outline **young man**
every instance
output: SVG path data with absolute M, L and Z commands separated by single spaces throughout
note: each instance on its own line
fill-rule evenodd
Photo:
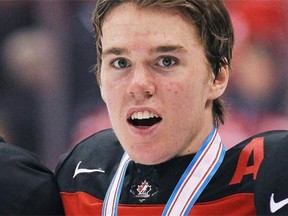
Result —
M 64 215 L 62 203 L 56 181 L 53 175 L 53 173 L 44 166 L 35 155 L 21 148 L 3 142 L 5 141 L 0 137 L 0 170 L 1 174 L 0 181 L 1 194 L 0 199 L 0 215 Z
M 234 148 L 226 152 L 216 128 L 223 122 L 223 107 L 219 98 L 223 93 L 228 83 L 234 37 L 229 15 L 221 0 L 181 0 L 177 1 L 157 0 L 130 0 L 124 1 L 98 0 L 94 16 L 97 47 L 97 75 L 103 98 L 107 105 L 113 129 L 101 132 L 85 140 L 73 150 L 58 167 L 57 175 L 66 214 L 71 215 L 196 215 L 254 215 L 257 211 L 254 200 L 254 190 L 258 170 L 265 155 L 269 153 L 271 143 L 276 144 L 282 137 L 287 136 L 287 132 L 282 131 L 267 133 L 250 138 Z

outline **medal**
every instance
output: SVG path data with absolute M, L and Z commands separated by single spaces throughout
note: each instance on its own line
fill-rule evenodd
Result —
M 216 172 L 223 160 L 226 150 L 215 127 L 213 129 L 202 145 L 193 159 L 188 166 L 175 187 L 162 213 L 163 216 L 170 215 L 172 216 L 177 215 L 188 215 L 191 209 L 200 195 Z M 126 152 L 125 152 L 122 158 L 117 171 L 109 187 L 104 200 L 102 211 L 102 216 L 117 215 L 117 209 L 124 177 L 128 165 L 131 160 Z

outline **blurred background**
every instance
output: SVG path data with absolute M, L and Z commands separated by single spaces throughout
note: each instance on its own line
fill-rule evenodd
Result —
M 4 137 L 6 141 L 17 145 L 36 153 L 39 157 L 50 169 L 54 169 L 60 156 L 79 142 L 97 131 L 110 127 L 109 119 L 97 85 L 95 75 L 91 72 L 96 62 L 94 35 L 91 17 L 96 1 L 10 1 L 0 0 L 0 135 Z M 288 47 L 286 37 L 288 33 L 288 0 L 283 0 L 226 0 L 225 2 L 231 15 L 234 26 L 236 39 L 230 83 L 223 99 L 227 108 L 226 123 L 220 129 L 224 144 L 229 148 L 247 137 L 256 133 L 274 129 L 288 129 Z

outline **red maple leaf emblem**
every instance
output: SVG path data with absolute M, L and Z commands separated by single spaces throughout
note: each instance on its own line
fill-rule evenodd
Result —
M 145 179 L 143 183 L 142 181 L 142 184 L 137 186 L 137 190 L 140 194 L 142 192 L 146 185 L 148 185 L 148 183 Z

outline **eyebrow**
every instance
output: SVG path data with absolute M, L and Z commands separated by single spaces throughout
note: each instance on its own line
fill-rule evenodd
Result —
M 103 51 L 102 56 L 114 54 L 112 55 L 121 55 L 125 53 L 128 53 L 128 50 L 125 48 L 121 48 L 114 47 L 110 48 L 106 50 Z
M 175 52 L 187 52 L 187 50 L 183 47 L 179 45 L 162 45 L 164 46 L 160 46 L 150 49 L 149 53 L 158 53 Z M 129 51 L 125 48 L 111 47 L 113 48 L 108 48 L 108 49 L 103 51 L 102 56 L 113 55 L 121 55 L 129 53 Z
M 152 53 L 154 52 L 158 53 L 173 52 L 187 52 L 187 51 L 183 46 L 177 45 L 162 45 L 164 46 L 159 46 L 155 48 L 153 48 L 149 51 Z

